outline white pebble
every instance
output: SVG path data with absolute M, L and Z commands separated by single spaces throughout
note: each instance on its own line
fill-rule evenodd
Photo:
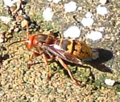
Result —
M 51 21 L 53 16 L 53 13 L 51 8 L 50 7 L 46 8 L 43 12 L 43 17 L 45 21 Z
M 53 2 L 57 4 L 58 3 L 62 0 L 53 0 Z
M 8 24 L 11 20 L 11 18 L 10 17 L 0 16 L 0 19 L 3 23 Z
M 94 41 L 94 40 L 98 40 L 102 38 L 102 33 L 98 31 L 91 31 L 91 33 L 87 34 L 87 38 L 88 38 Z
M 94 15 L 90 12 L 87 12 L 85 15 L 86 18 L 92 18 L 93 16 Z
M 81 22 L 84 27 L 87 27 L 92 26 L 92 25 L 94 22 L 93 18 L 83 18 Z
M 69 37 L 74 39 L 79 37 L 81 32 L 81 30 L 76 26 L 73 26 L 69 27 L 66 31 L 65 30 L 63 34 L 64 36 L 64 37 L 68 38 Z
M 14 5 L 13 4 L 21 0 L 4 0 L 4 3 L 5 5 L 10 7 Z
M 3 43 L 5 39 L 5 35 L 2 33 L 0 33 L 0 43 Z
M 92 24 L 94 23 L 93 17 L 93 14 L 91 12 L 87 12 L 85 15 L 85 19 L 84 17 L 81 22 L 84 27 L 88 27 L 93 25 Z
M 100 3 L 103 5 L 107 3 L 107 0 L 100 0 Z
M 4 39 L 0 38 L 0 43 L 3 43 L 4 41 Z
M 97 7 L 97 14 L 104 16 L 108 14 L 108 11 L 106 7 L 99 5 Z
M 105 79 L 105 83 L 106 85 L 113 86 L 115 83 L 115 81 L 110 79 Z
M 66 12 L 74 12 L 77 8 L 76 2 L 71 1 L 68 3 L 64 4 L 65 13 Z
M 76 9 L 78 10 L 82 10 L 82 7 L 81 6 Z
M 106 27 L 100 27 L 99 30 L 100 32 L 104 32 L 105 28 Z
M 46 0 L 50 2 L 53 0 Z

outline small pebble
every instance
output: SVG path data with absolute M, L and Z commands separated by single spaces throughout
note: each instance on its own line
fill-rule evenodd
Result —
M 103 6 L 104 5 L 106 4 L 108 0 L 100 0 L 100 2 Z
M 73 26 L 69 27 L 66 31 L 65 30 L 63 34 L 64 36 L 64 37 L 68 38 L 69 37 L 74 39 L 79 37 L 81 32 L 81 30 L 76 26 Z
M 57 4 L 58 3 L 62 0 L 53 0 L 53 2 Z
M 81 6 L 76 9 L 78 10 L 82 10 L 82 7 Z
M 93 18 L 83 18 L 81 22 L 84 27 L 87 27 L 92 26 L 92 25 L 94 22 Z
M 94 15 L 90 12 L 87 12 L 85 15 L 86 18 L 92 18 L 93 16 Z
M 120 55 L 120 51 L 117 51 L 116 54 L 117 55 L 119 56 Z
M 115 80 L 107 79 L 105 79 L 105 84 L 111 86 L 113 86 L 115 84 Z
M 85 15 L 85 19 L 84 17 L 81 22 L 84 27 L 88 27 L 93 25 L 92 24 L 94 23 L 93 17 L 93 14 L 91 12 L 87 12 Z
M 104 32 L 105 28 L 106 27 L 100 27 L 99 30 L 100 32 Z
M 53 0 L 46 0 L 50 2 Z
M 18 32 L 20 29 L 19 28 L 15 28 L 14 31 L 14 32 Z
M 68 3 L 64 4 L 65 13 L 66 12 L 74 12 L 77 8 L 76 2 L 71 1 Z
M 88 38 L 94 41 L 97 40 L 101 39 L 102 37 L 102 33 L 98 31 L 91 31 L 91 33 L 87 34 L 87 38 Z
M 4 5 L 9 6 L 9 7 L 13 6 L 13 4 L 20 1 L 21 0 L 4 0 Z
M 51 8 L 49 7 L 47 7 L 43 12 L 43 17 L 45 21 L 51 21 L 53 16 L 53 13 Z
M 8 24 L 12 19 L 10 17 L 0 16 L 0 19 L 3 23 Z
M 104 16 L 108 14 L 108 11 L 106 7 L 99 5 L 97 7 L 97 14 Z
M 3 43 L 5 41 L 5 37 L 4 33 L 0 33 L 0 43 Z
M 29 24 L 29 20 L 28 22 L 25 18 L 21 23 L 21 27 L 24 28 L 28 26 Z

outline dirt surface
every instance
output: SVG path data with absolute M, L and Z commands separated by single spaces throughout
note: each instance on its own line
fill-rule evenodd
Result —
M 77 80 L 82 81 L 83 87 L 76 86 L 71 80 L 68 74 L 65 70 L 59 63 L 55 62 L 51 62 L 48 67 L 51 67 L 51 79 L 49 82 L 47 79 L 47 73 L 46 66 L 43 61 L 41 56 L 34 58 L 34 63 L 39 63 L 28 68 L 27 65 L 30 61 L 30 57 L 33 51 L 28 51 L 22 42 L 14 44 L 9 47 L 7 47 L 11 42 L 18 41 L 26 38 L 26 28 L 21 28 L 19 24 L 14 28 L 14 32 L 11 32 L 11 38 L 7 38 L 4 43 L 0 43 L 0 102 L 119 102 L 120 100 L 120 69 L 120 27 L 120 0 L 112 0 L 105 4 L 109 11 L 109 13 L 105 16 L 101 16 L 96 13 L 96 7 L 100 4 L 98 0 L 87 0 L 89 1 L 83 0 L 74 0 L 77 4 L 77 6 L 81 6 L 84 8 L 78 11 L 78 10 L 71 13 L 66 13 L 64 10 L 64 4 L 68 2 L 68 0 L 63 0 L 57 4 L 50 2 L 46 0 L 26 0 L 24 3 L 24 7 L 22 8 L 27 16 L 31 22 L 30 29 L 31 33 L 38 33 L 40 29 L 47 30 L 52 30 L 59 33 L 58 37 L 62 36 L 62 34 L 68 27 L 72 25 L 76 25 L 82 29 L 82 33 L 79 39 L 87 43 L 90 47 L 95 48 L 99 48 L 100 55 L 99 59 L 88 64 L 90 66 L 95 79 L 93 79 L 91 75 L 90 70 L 80 66 L 72 65 L 68 63 L 71 70 L 74 76 Z M 90 27 L 83 27 L 80 23 L 76 22 L 73 16 L 75 16 L 78 21 L 81 21 L 84 16 L 88 11 L 93 13 L 95 18 L 95 23 Z M 103 38 L 99 40 L 95 41 L 90 40 L 85 37 L 87 33 L 92 30 L 96 30 L 100 27 L 105 27 Z M 54 15 L 52 21 L 44 21 L 42 14 L 43 10 L 48 6 L 52 8 L 54 12 Z M 15 21 L 13 20 L 9 24 L 5 24 L 2 22 L 0 22 L 0 33 L 5 32 L 6 38 L 9 34 L 8 33 L 9 29 L 14 25 L 11 23 Z M 11 16 L 6 9 L 3 4 L 0 0 L 0 16 L 12 17 Z M 115 85 L 111 86 L 104 84 L 105 79 L 110 79 L 115 81 Z M 19 16 L 20 11 L 18 11 Z

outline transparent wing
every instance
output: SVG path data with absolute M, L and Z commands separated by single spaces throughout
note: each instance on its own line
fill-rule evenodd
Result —
M 51 44 L 49 45 L 44 43 L 42 46 L 42 47 L 44 50 L 45 51 L 50 52 L 50 53 L 63 59 L 64 60 L 65 60 L 71 63 L 82 65 L 82 63 L 80 59 L 63 50 L 61 47 L 55 44 Z

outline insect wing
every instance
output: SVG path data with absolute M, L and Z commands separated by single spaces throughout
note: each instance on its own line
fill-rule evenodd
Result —
M 42 46 L 43 49 L 50 52 L 50 53 L 63 59 L 64 60 L 65 60 L 72 63 L 82 65 L 82 63 L 80 59 L 63 50 L 61 47 L 55 44 L 51 44 L 49 45 L 44 43 Z

